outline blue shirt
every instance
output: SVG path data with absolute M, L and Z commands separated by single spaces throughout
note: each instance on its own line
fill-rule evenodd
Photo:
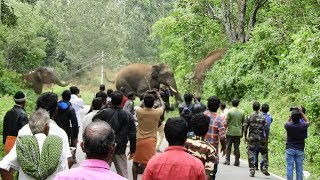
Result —
M 309 123 L 300 123 L 300 122 L 296 124 L 292 122 L 287 122 L 284 126 L 287 132 L 286 149 L 292 149 L 297 150 L 304 151 L 305 143 L 305 135 L 309 126 Z

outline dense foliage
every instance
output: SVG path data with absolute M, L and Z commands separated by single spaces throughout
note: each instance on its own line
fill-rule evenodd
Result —
M 175 72 L 175 76 L 180 92 L 194 91 L 193 73 L 195 65 L 211 51 L 225 47 L 229 48 L 223 58 L 208 71 L 204 84 L 203 99 L 212 95 L 217 95 L 223 100 L 228 102 L 235 97 L 241 98 L 241 108 L 250 114 L 252 100 L 269 103 L 275 120 L 272 126 L 270 142 L 270 170 L 285 175 L 284 164 L 285 132 L 283 125 L 289 113 L 289 106 L 302 105 L 306 107 L 308 116 L 312 122 L 309 131 L 306 149 L 306 170 L 311 172 L 311 178 L 315 179 L 320 176 L 320 153 L 316 150 L 320 149 L 320 122 L 319 118 L 320 114 L 320 19 L 320 0 L 242 0 L 232 1 L 212 0 L 200 1 L 186 0 L 128 0 L 124 1 L 50 0 L 1 0 L 0 47 L 0 93 L 1 99 L 0 108 L 8 106 L 1 102 L 7 102 L 10 97 L 3 94 L 12 94 L 25 86 L 21 80 L 21 75 L 40 66 L 54 67 L 57 73 L 71 79 L 88 69 L 91 82 L 99 82 L 99 77 L 91 77 L 98 68 L 93 68 L 101 63 L 101 53 L 104 53 L 104 64 L 112 69 L 136 62 L 154 63 L 161 61 L 169 65 Z M 33 92 L 27 91 L 28 96 L 34 101 L 35 97 Z M 0 111 L 1 119 L 4 112 Z M 86 78 L 76 78 L 82 80 Z
M 219 47 L 229 47 L 225 55 L 207 74 L 204 85 L 204 97 L 215 95 L 228 102 L 236 96 L 242 100 L 241 107 L 248 114 L 252 111 L 251 104 L 254 100 L 269 103 L 275 120 L 272 126 L 269 148 L 270 152 L 270 167 L 272 171 L 285 174 L 285 159 L 284 155 L 285 143 L 285 131 L 283 126 L 289 114 L 289 107 L 299 105 L 306 106 L 307 114 L 311 121 L 306 149 L 306 170 L 311 172 L 311 179 L 318 177 L 320 166 L 319 161 L 320 153 L 316 150 L 320 148 L 318 141 L 320 137 L 319 102 L 320 71 L 319 67 L 320 49 L 320 14 L 319 10 L 320 2 L 315 0 L 302 1 L 296 0 L 269 0 L 258 12 L 256 25 L 250 33 L 250 40 L 245 43 L 237 42 L 228 46 L 221 30 L 224 25 L 214 18 L 209 18 L 206 7 L 192 1 L 178 1 L 172 14 L 166 18 L 159 21 L 155 24 L 155 32 L 161 37 L 160 56 L 163 60 L 176 68 L 176 76 L 179 86 L 189 91 L 195 90 L 190 88 L 190 83 L 185 83 L 189 72 L 193 71 L 195 65 L 206 53 Z M 248 8 L 252 9 L 255 1 L 247 1 Z M 221 1 L 211 1 L 216 3 Z

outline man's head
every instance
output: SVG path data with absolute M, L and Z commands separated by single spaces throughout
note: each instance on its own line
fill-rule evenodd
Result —
M 26 100 L 26 95 L 21 91 L 19 91 L 15 93 L 14 98 L 15 103 L 21 105 L 23 107 L 24 107 Z
M 154 106 L 154 102 L 155 100 L 154 95 L 150 94 L 146 93 L 148 94 L 145 94 L 143 99 L 145 107 L 150 108 L 152 108 Z
M 71 94 L 75 94 L 76 95 L 80 93 L 80 89 L 76 86 L 71 86 L 70 89 Z
M 133 100 L 135 100 L 135 92 L 131 91 L 127 94 L 127 98 Z
M 238 107 L 240 100 L 236 98 L 235 97 L 232 101 L 232 106 L 234 107 Z
M 105 91 L 105 85 L 103 84 L 101 84 L 99 88 L 101 92 L 102 91 Z
M 123 93 L 120 91 L 113 91 L 115 92 L 111 93 L 111 102 L 113 106 L 119 106 L 122 102 L 123 97 Z
M 184 101 L 187 103 L 191 103 L 193 98 L 193 95 L 191 93 L 188 93 L 184 94 Z
M 92 108 L 93 110 L 97 110 L 101 109 L 102 105 L 102 98 L 98 97 L 100 98 L 94 98 L 92 101 Z
M 266 104 L 262 104 L 261 109 L 261 110 L 263 113 L 267 113 L 269 110 L 269 105 L 265 103 Z
M 169 146 L 177 145 L 179 146 L 183 146 L 187 138 L 188 129 L 186 121 L 183 118 L 179 117 L 174 117 L 168 119 L 165 125 L 164 132 L 165 132 L 165 136 L 169 144 Z
M 210 112 L 217 112 L 218 109 L 220 104 L 220 99 L 216 96 L 212 96 L 208 98 L 208 101 L 207 106 Z
M 123 93 L 125 93 L 125 88 L 124 87 L 120 87 L 120 89 L 119 90 Z
M 83 141 L 81 144 L 82 150 L 86 153 L 87 159 L 98 159 L 108 161 L 112 156 L 114 152 L 115 146 L 115 136 L 114 132 L 110 126 L 109 124 L 104 121 L 98 120 L 96 120 L 88 125 L 85 129 L 83 135 Z
M 291 116 L 292 122 L 296 124 L 299 123 L 299 122 L 302 117 L 302 115 L 299 109 L 295 108 L 296 109 L 292 109 L 291 114 Z
M 28 122 L 31 131 L 34 135 L 39 133 L 43 133 L 47 135 L 48 135 L 49 129 L 49 122 L 50 118 L 48 112 L 45 110 L 41 108 L 40 108 L 34 112 L 30 117 L 29 120 L 29 124 Z
M 40 108 L 44 109 L 49 112 L 51 118 L 52 117 L 56 114 L 55 113 L 57 108 L 58 96 L 54 93 L 50 92 L 46 92 L 42 94 L 38 97 L 36 104 L 37 102 L 36 109 L 36 110 Z
M 226 107 L 226 103 L 222 101 L 220 103 L 220 109 L 223 111 Z
M 194 134 L 198 136 L 203 136 L 207 134 L 209 126 L 210 120 L 210 118 L 202 113 L 198 113 L 200 114 L 195 114 L 192 118 L 191 122 L 193 130 L 194 130 Z
M 71 91 L 67 90 L 66 90 L 62 92 L 62 99 L 65 101 L 70 101 L 71 97 Z
M 260 103 L 256 101 L 254 101 L 252 106 L 254 111 L 259 111 L 260 107 Z
M 101 98 L 102 100 L 102 104 L 106 104 L 106 100 L 108 96 L 105 92 L 101 91 L 96 94 L 96 98 Z
M 112 89 L 108 89 L 107 92 L 107 96 L 109 96 L 110 97 L 112 92 L 114 91 Z

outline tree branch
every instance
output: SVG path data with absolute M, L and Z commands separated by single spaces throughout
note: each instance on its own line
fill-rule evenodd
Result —
M 251 30 L 253 29 L 256 22 L 256 17 L 258 10 L 269 0 L 256 0 L 255 3 L 254 7 L 251 14 L 250 19 L 248 26 L 248 28 L 245 40 L 248 41 L 250 38 Z
M 208 2 L 206 3 L 211 13 L 212 18 L 217 20 L 222 21 L 221 15 L 218 14 L 214 6 L 213 6 Z

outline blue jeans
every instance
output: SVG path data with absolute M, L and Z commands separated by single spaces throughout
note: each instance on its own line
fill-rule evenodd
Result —
M 296 179 L 298 180 L 302 180 L 303 178 L 303 165 L 304 155 L 304 151 L 297 150 L 291 149 L 286 149 L 286 163 L 287 173 L 286 171 L 287 176 L 287 180 L 293 180 L 293 172 L 294 166 L 296 169 Z

